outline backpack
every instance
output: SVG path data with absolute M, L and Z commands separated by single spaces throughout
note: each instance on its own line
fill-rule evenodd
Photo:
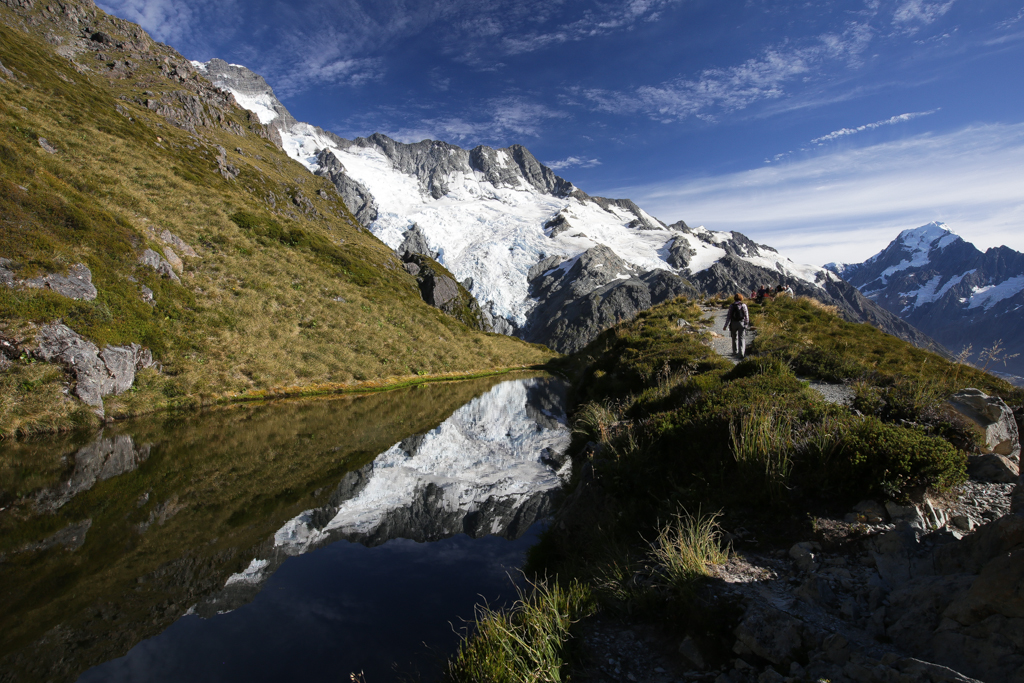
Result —
M 728 314 L 727 313 L 730 327 L 735 324 L 745 327 L 743 317 L 743 311 L 741 307 L 744 305 L 740 302 L 734 302 L 730 307 Z

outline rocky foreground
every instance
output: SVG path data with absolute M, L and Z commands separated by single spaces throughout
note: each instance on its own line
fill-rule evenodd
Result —
M 852 682 L 1024 682 L 1024 487 L 1019 475 L 1021 418 L 999 401 L 967 390 L 961 398 L 960 409 L 985 429 L 990 453 L 971 457 L 971 479 L 943 500 L 922 496 L 908 506 L 865 500 L 843 518 L 815 518 L 813 535 L 788 547 L 773 547 L 741 524 L 757 528 L 756 520 L 724 519 L 725 534 L 734 552 L 727 564 L 717 566 L 695 600 L 700 617 L 687 625 L 685 636 L 667 632 L 664 627 L 627 618 L 600 617 L 582 625 L 581 653 L 584 663 L 576 681 L 713 681 L 717 683 L 764 683 L 809 681 Z M 591 479 L 563 511 L 562 521 L 570 521 L 574 506 L 583 497 L 600 496 L 600 485 Z M 640 584 L 654 577 L 637 576 Z

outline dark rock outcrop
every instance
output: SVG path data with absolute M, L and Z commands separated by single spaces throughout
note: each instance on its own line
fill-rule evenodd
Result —
M 602 331 L 656 304 L 679 295 L 697 296 L 698 292 L 687 281 L 668 271 L 660 270 L 641 272 L 621 259 L 609 247 L 598 245 L 581 254 L 571 266 L 540 271 L 531 283 L 531 296 L 538 298 L 539 304 L 530 314 L 530 322 L 522 335 L 526 340 L 544 344 L 563 353 L 571 353 L 582 348 Z
M 492 322 L 489 315 L 482 309 L 473 295 L 437 262 L 428 256 L 407 251 L 402 257 L 405 270 L 416 278 L 423 301 L 472 328 L 488 332 L 492 331 Z
M 378 213 L 377 205 L 369 191 L 365 186 L 348 176 L 345 167 L 331 150 L 324 148 L 317 156 L 318 169 L 314 173 L 329 180 L 335 187 L 350 211 L 362 225 L 368 225 L 377 219 Z

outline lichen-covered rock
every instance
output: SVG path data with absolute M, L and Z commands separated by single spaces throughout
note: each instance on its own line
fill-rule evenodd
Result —
M 196 258 L 197 254 L 193 248 L 178 236 L 166 229 L 164 229 L 159 237 L 162 241 L 170 245 L 184 256 Z
M 169 278 L 176 282 L 180 283 L 180 279 L 170 264 L 156 252 L 150 249 L 146 249 L 140 257 L 139 262 L 153 269 L 159 274 Z
M 10 259 L 0 258 L 0 285 L 12 287 L 45 288 L 72 299 L 81 300 L 94 300 L 98 293 L 92 282 L 92 275 L 90 269 L 84 264 L 75 264 L 69 267 L 67 275 L 56 273 L 48 274 L 34 278 L 19 280 L 10 268 L 13 264 Z
M 163 249 L 164 255 L 167 261 L 176 273 L 181 273 L 183 270 L 183 263 L 181 259 L 170 246 L 165 246 Z
M 54 322 L 39 329 L 32 354 L 41 361 L 62 364 L 75 378 L 74 393 L 87 404 L 96 408 L 96 413 L 103 415 L 102 397 L 111 394 L 122 393 L 132 386 L 137 370 L 153 366 L 152 352 L 134 343 L 125 347 L 105 347 L 102 351 L 93 343 L 83 338 L 62 323 Z

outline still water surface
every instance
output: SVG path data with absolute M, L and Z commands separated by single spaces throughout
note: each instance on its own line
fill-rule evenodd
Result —
M 122 422 L 97 435 L 77 435 L 6 445 L 0 451 L 0 603 L 0 681 L 257 681 L 290 679 L 347 681 L 350 672 L 365 671 L 368 681 L 433 679 L 458 642 L 457 631 L 481 600 L 503 605 L 516 597 L 508 574 L 521 565 L 559 486 L 558 461 L 569 440 L 564 413 L 564 384 L 550 377 L 533 377 L 507 381 L 495 379 L 423 386 L 376 395 L 244 406 L 187 416 Z

